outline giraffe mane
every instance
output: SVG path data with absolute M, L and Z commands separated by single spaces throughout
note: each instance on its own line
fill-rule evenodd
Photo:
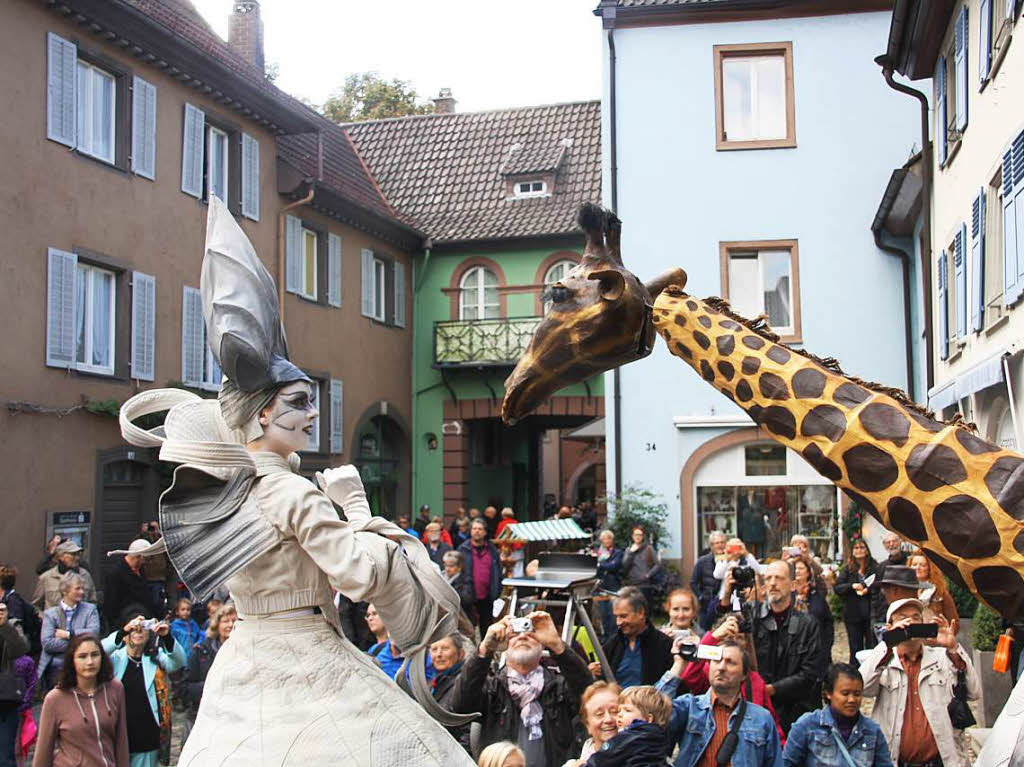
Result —
M 822 358 L 804 349 L 792 347 L 780 341 L 780 336 L 771 330 L 767 316 L 763 314 L 750 319 L 736 313 L 727 300 L 716 296 L 703 299 L 705 304 L 742 325 L 752 332 L 769 341 L 783 346 L 795 354 L 810 360 L 836 374 L 845 376 L 858 385 L 875 392 L 887 395 L 904 407 L 924 417 L 948 426 L 954 426 L 974 433 L 978 430 L 974 423 L 966 423 L 959 412 L 947 421 L 936 416 L 934 412 L 914 401 L 901 389 L 862 379 L 844 372 L 837 358 L 832 357 Z M 687 295 L 679 286 L 669 286 L 665 292 L 675 296 Z

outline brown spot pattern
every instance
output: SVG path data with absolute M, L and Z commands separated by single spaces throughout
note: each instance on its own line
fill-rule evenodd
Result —
M 692 351 L 688 347 L 683 344 L 679 342 L 675 342 L 675 345 L 678 351 L 685 357 L 692 360 L 693 356 Z
M 700 369 L 702 378 L 709 382 L 713 382 L 715 379 L 715 374 L 707 360 L 702 359 L 700 362 Z
M 726 319 L 719 322 L 720 327 L 735 331 L 739 331 L 743 328 L 740 324 L 734 321 Z
M 960 428 L 955 430 L 955 436 L 958 441 L 967 451 L 973 455 L 979 455 L 992 452 L 998 452 L 1000 448 L 992 444 L 981 439 L 965 429 Z
M 759 376 L 759 388 L 761 393 L 765 398 L 777 400 L 785 400 L 789 399 L 789 393 L 788 388 L 784 380 L 776 374 L 767 372 Z
M 913 448 L 907 460 L 906 466 L 908 478 L 919 489 L 926 492 L 935 490 L 945 485 L 953 485 L 966 479 L 967 475 L 965 467 L 953 450 L 945 445 L 937 444 L 920 444 Z
M 958 567 L 941 556 L 930 550 L 924 550 L 927 556 L 942 572 L 946 577 L 964 589 L 969 589 Z
M 982 558 L 994 556 L 1000 551 L 1000 539 L 998 531 L 986 507 L 972 496 L 961 494 L 947 499 L 935 507 L 933 515 L 933 524 L 941 542 L 950 553 L 963 558 Z
M 1024 530 L 1021 530 L 1015 537 L 1013 541 L 1013 546 L 1019 553 L 1024 554 Z
M 844 489 L 845 494 L 871 515 L 873 517 L 880 522 L 882 522 L 880 515 L 873 503 L 863 496 L 853 490 Z
M 704 327 L 708 329 L 712 327 L 712 322 L 710 318 L 704 315 L 702 315 L 697 318 L 699 323 Z
M 743 374 L 750 376 L 756 374 L 760 367 L 760 359 L 754 357 L 748 356 L 743 359 L 741 366 Z
M 735 373 L 734 367 L 729 361 L 722 360 L 717 363 L 718 372 L 724 377 L 726 381 L 731 381 Z
M 870 393 L 861 387 L 851 383 L 845 383 L 837 387 L 833 395 L 833 400 L 837 403 L 849 409 L 853 408 L 870 398 Z
M 865 406 L 861 412 L 859 418 L 867 433 L 879 440 L 888 440 L 901 447 L 906 444 L 909 435 L 910 421 L 901 411 L 894 407 L 884 403 L 874 402 Z
M 878 492 L 884 490 L 893 484 L 898 476 L 898 467 L 892 456 L 874 445 L 867 443 L 861 443 L 847 450 L 843 455 L 843 460 L 846 466 L 847 474 L 851 484 L 858 490 L 866 492 Z
M 1003 510 L 1018 520 L 1024 520 L 1024 464 L 1024 460 L 1013 456 L 1005 456 L 996 460 L 985 477 L 985 483 L 991 493 Z
M 682 327 L 687 324 L 685 315 L 678 313 L 674 315 L 673 320 L 675 324 Z
M 1007 566 L 985 566 L 976 568 L 972 574 L 977 590 L 984 594 L 989 604 L 1004 617 L 1012 621 L 1019 620 L 1024 612 L 1024 581 L 1016 570 Z
M 765 346 L 765 340 L 756 335 L 745 335 L 742 339 L 742 343 L 749 348 L 756 350 L 758 350 Z
M 751 400 L 753 396 L 751 388 L 746 380 L 741 379 L 736 386 L 736 397 L 742 402 L 747 402 Z
M 735 341 L 733 336 L 729 335 L 725 335 L 716 337 L 716 345 L 718 352 L 721 356 L 730 356 L 733 352 L 735 348 Z
M 941 423 L 935 420 L 914 412 L 910 412 L 909 414 L 912 419 L 929 432 L 936 433 L 940 432 L 945 426 Z
M 766 356 L 773 361 L 779 364 L 785 364 L 790 360 L 791 354 L 788 350 L 780 346 L 773 344 L 766 353 Z
M 710 341 L 706 335 L 699 331 L 693 331 L 693 337 L 695 341 L 702 349 L 706 350 L 710 348 Z
M 687 300 L 686 303 L 687 308 L 691 311 L 695 311 L 698 309 L 698 305 L 695 301 L 691 300 Z
M 796 423 L 794 414 L 788 409 L 780 406 L 773 405 L 764 409 L 762 422 L 771 432 L 788 439 L 793 439 L 796 435 Z
M 820 371 L 813 368 L 803 368 L 794 374 L 792 379 L 793 393 L 798 398 L 807 398 L 811 399 L 818 398 L 822 395 L 826 382 L 826 376 Z
M 803 420 L 801 427 L 801 434 L 806 437 L 824 436 L 834 443 L 838 442 L 842 438 L 846 431 L 847 424 L 845 416 L 839 409 L 831 405 L 824 404 L 817 406 L 807 413 Z
M 901 497 L 894 497 L 886 504 L 891 528 L 905 537 L 915 540 L 926 540 L 928 536 L 924 522 L 918 507 L 910 501 Z
M 837 482 L 842 479 L 842 471 L 840 467 L 824 455 L 818 445 L 812 442 L 802 451 L 802 455 L 815 470 L 828 479 L 833 482 Z

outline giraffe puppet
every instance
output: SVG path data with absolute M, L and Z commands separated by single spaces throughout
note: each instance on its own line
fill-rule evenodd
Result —
M 722 298 L 697 299 L 683 292 L 687 275 L 680 269 L 671 270 L 645 286 L 623 266 L 619 252 L 620 223 L 613 214 L 586 203 L 577 217 L 588 238 L 582 263 L 546 292 L 553 308 L 538 326 L 530 345 L 506 383 L 503 418 L 510 423 L 527 415 L 554 391 L 589 376 L 648 355 L 654 331 L 663 337 L 671 353 L 683 359 L 706 381 L 748 413 L 774 439 L 802 455 L 812 467 L 847 493 L 886 527 L 920 546 L 947 577 L 966 587 L 1007 619 L 1024 620 L 1024 457 L 983 440 L 961 422 L 940 422 L 900 391 L 846 376 L 833 359 L 820 359 L 782 344 L 760 319 L 751 321 L 734 314 Z

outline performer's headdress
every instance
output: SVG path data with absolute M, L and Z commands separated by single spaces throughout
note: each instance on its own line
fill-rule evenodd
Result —
M 312 382 L 309 377 L 289 361 L 286 337 L 280 318 L 280 308 L 274 282 L 249 241 L 223 202 L 211 194 L 207 225 L 206 251 L 202 267 L 200 289 L 209 345 L 226 378 L 219 395 L 223 417 L 230 428 L 240 430 L 246 443 L 263 435 L 256 416 L 270 403 L 279 387 L 297 381 Z

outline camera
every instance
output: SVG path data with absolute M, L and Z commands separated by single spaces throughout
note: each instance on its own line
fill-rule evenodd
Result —
M 754 568 L 748 565 L 737 565 L 731 569 L 736 590 L 742 591 L 754 587 L 756 580 L 756 576 Z
M 884 643 L 889 647 L 893 647 L 905 641 L 915 638 L 936 638 L 938 635 L 938 625 L 933 623 L 928 623 L 924 624 L 912 624 L 903 628 L 885 631 L 882 636 Z
M 722 649 L 716 645 L 694 644 L 683 643 L 679 646 L 677 654 L 688 661 L 701 661 L 720 660 L 722 656 Z
M 755 614 L 755 603 L 747 602 L 742 605 L 739 615 L 738 628 L 739 633 L 744 634 L 753 634 L 753 625 Z
M 143 630 L 152 631 L 160 622 L 156 619 L 144 619 L 141 623 L 141 629 Z
M 519 618 L 513 618 L 511 622 L 511 632 L 517 634 L 527 633 L 533 631 L 533 626 L 531 618 L 527 617 L 521 617 Z

